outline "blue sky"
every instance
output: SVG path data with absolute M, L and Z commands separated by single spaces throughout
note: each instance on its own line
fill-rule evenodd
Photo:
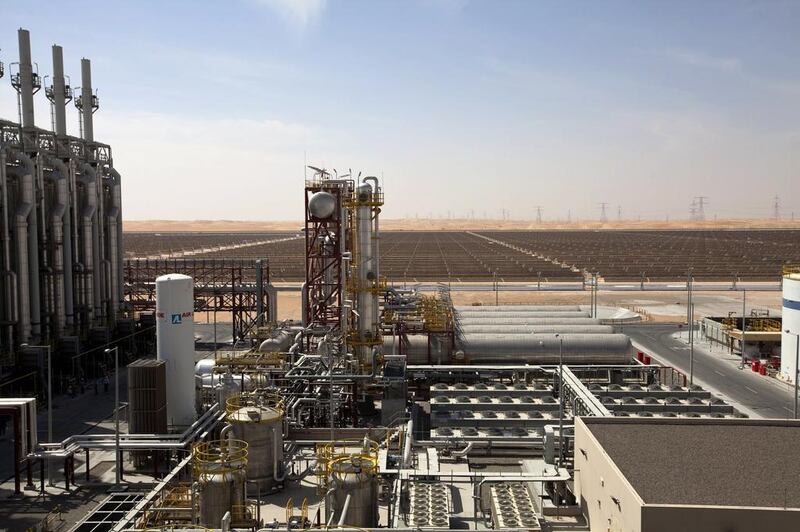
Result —
M 50 44 L 62 44 L 74 87 L 79 85 L 79 58 L 90 57 L 101 102 L 95 129 L 97 138 L 113 145 L 116 165 L 124 177 L 125 214 L 127 219 L 300 219 L 304 153 L 309 163 L 385 175 L 387 217 L 497 215 L 504 207 L 516 218 L 533 218 L 539 204 L 546 219 L 598 217 L 598 202 L 608 202 L 610 215 L 659 219 L 686 217 L 692 196 L 709 195 L 709 216 L 771 216 L 772 196 L 779 193 L 785 216 L 800 208 L 800 2 L 671 1 L 599 2 L 425 0 L 389 1 L 276 0 L 85 2 L 0 1 L 0 61 L 16 61 L 16 28 L 31 29 L 34 57 L 43 76 L 51 71 Z M 0 117 L 16 119 L 16 97 L 5 78 L 0 89 Z M 43 94 L 37 95 L 37 125 L 50 126 L 49 109 Z M 70 109 L 69 131 L 77 135 L 77 115 Z

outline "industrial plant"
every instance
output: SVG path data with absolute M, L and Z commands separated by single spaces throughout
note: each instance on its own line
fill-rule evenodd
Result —
M 45 76 L 34 67 L 28 30 L 19 29 L 19 61 L 10 64 L 8 76 L 18 98 L 19 123 L 0 119 L 0 208 L 2 215 L 0 230 L 0 253 L 2 257 L 2 303 L 0 310 L 0 374 L 6 375 L 26 357 L 31 368 L 41 366 L 47 362 L 44 345 L 51 346 L 63 353 L 80 354 L 80 345 L 105 345 L 115 333 L 125 335 L 133 333 L 120 308 L 123 287 L 121 177 L 114 167 L 111 146 L 95 141 L 92 115 L 99 110 L 99 101 L 93 88 L 90 61 L 82 58 L 80 66 L 80 88 L 73 87 L 65 72 L 62 47 L 52 46 L 53 74 Z M 42 88 L 50 107 L 52 131 L 34 126 L 34 97 Z M 67 135 L 66 107 L 73 103 L 80 112 L 80 136 Z
M 156 530 L 336 530 L 340 531 L 551 530 L 699 531 L 800 529 L 800 472 L 795 452 L 800 430 L 796 409 L 800 318 L 800 271 L 786 264 L 799 257 L 794 232 L 763 236 L 746 254 L 730 252 L 730 260 L 703 261 L 698 234 L 630 232 L 602 234 L 481 231 L 406 235 L 381 230 L 382 208 L 393 199 L 374 174 L 309 166 L 297 204 L 304 214 L 302 230 L 275 234 L 177 237 L 179 253 L 150 236 L 125 235 L 130 248 L 123 251 L 121 177 L 114 167 L 110 146 L 95 141 L 92 119 L 99 107 L 88 58 L 80 62 L 80 89 L 71 86 L 59 46 L 53 46 L 51 85 L 43 87 L 52 115 L 53 131 L 34 127 L 34 98 L 46 83 L 32 60 L 29 32 L 19 29 L 19 59 L 4 72 L 19 97 L 20 121 L 0 121 L 0 248 L 2 252 L 0 321 L 3 388 L 0 411 L 8 422 L 7 492 L 0 529 L 86 532 Z M 632 282 L 631 289 L 644 289 L 647 283 L 685 282 L 673 299 L 688 298 L 686 354 L 696 350 L 693 282 L 714 281 L 733 291 L 751 281 L 783 283 L 782 322 L 760 316 L 760 323 L 781 340 L 774 386 L 795 387 L 795 416 L 762 420 L 732 394 L 712 391 L 689 369 L 675 367 L 634 339 L 629 329 L 643 319 L 640 312 L 600 304 L 599 283 Z M 585 300 L 572 304 L 467 304 L 455 301 L 454 282 L 492 283 L 490 293 L 504 280 L 525 282 L 525 290 L 540 290 L 560 281 Z M 91 405 L 113 410 L 90 423 L 76 421 L 63 436 L 53 431 L 53 391 L 89 394 Z M 718 320 L 723 346 L 739 350 L 742 367 L 761 355 L 752 348 L 755 318 L 743 313 Z M 297 292 L 302 313 L 296 319 L 282 316 L 278 295 Z M 72 102 L 80 111 L 80 136 L 68 136 L 64 109 Z M 720 254 L 731 248 L 723 234 L 714 236 Z M 700 248 L 683 256 L 663 249 Z M 741 378 L 768 378 L 755 371 Z

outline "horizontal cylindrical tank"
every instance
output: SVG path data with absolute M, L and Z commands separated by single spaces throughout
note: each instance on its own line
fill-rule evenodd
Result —
M 553 316 L 541 317 L 536 316 L 528 317 L 511 318 L 505 317 L 497 317 L 490 315 L 485 316 L 471 317 L 462 317 L 458 319 L 458 323 L 462 326 L 473 325 L 486 325 L 493 324 L 516 325 L 530 325 L 553 324 L 559 323 L 579 325 L 600 324 L 600 320 L 586 317 Z
M 581 311 L 580 305 L 498 305 L 494 306 L 486 305 L 480 305 L 478 306 L 454 306 L 454 309 L 459 312 L 464 311 L 502 312 L 513 311 L 511 312 L 528 311 L 543 311 L 547 312 L 570 311 Z
M 376 528 L 378 524 L 378 493 L 377 470 L 374 462 L 369 458 L 359 455 L 353 455 L 334 460 L 330 465 L 331 469 L 332 507 L 336 520 L 340 519 L 346 505 L 347 509 L 343 524 L 349 527 Z M 350 500 L 345 504 L 349 495 Z
M 490 312 L 469 310 L 467 311 L 457 311 L 456 314 L 459 319 L 470 318 L 486 318 L 490 319 L 505 318 L 542 318 L 547 317 L 570 318 L 590 317 L 589 311 L 500 311 Z
M 197 362 L 195 366 L 195 374 L 198 376 L 202 376 L 211 374 L 217 362 L 212 358 L 205 358 Z
M 798 375 L 798 369 L 796 365 L 797 349 L 800 338 L 796 335 L 800 334 L 800 273 L 791 273 L 783 276 L 783 294 L 781 352 L 781 373 L 788 381 L 794 383 Z
M 504 325 L 496 324 L 488 325 L 477 324 L 461 326 L 461 333 L 513 334 L 541 334 L 545 333 L 582 334 L 609 334 L 614 332 L 613 326 L 607 325 L 567 325 L 563 324 L 545 325 Z
M 564 363 L 574 364 L 621 364 L 630 362 L 632 348 L 629 336 L 622 334 L 564 334 L 557 338 L 552 334 L 476 334 L 463 334 L 456 342 L 456 348 L 463 351 L 470 362 L 476 363 L 489 362 L 523 362 L 541 364 L 550 364 L 557 363 L 559 359 L 559 349 L 563 348 Z
M 283 436 L 282 431 L 283 419 L 281 411 L 265 406 L 245 406 L 228 414 L 227 421 L 231 423 L 234 438 L 248 443 L 248 455 L 247 478 L 248 482 L 256 483 L 261 493 L 266 493 L 277 488 L 283 476 Z
M 172 426 L 187 426 L 192 424 L 196 418 L 195 403 L 194 323 L 193 318 L 194 299 L 193 294 L 193 278 L 180 274 L 169 274 L 156 278 L 157 358 L 166 362 L 167 390 L 167 419 Z

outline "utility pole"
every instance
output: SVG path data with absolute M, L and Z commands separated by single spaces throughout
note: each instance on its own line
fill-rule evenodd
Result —
M 696 197 L 697 205 L 696 216 L 698 221 L 705 221 L 705 213 L 704 208 L 707 203 L 708 197 L 706 196 L 700 196 Z
M 118 346 L 105 349 L 105 353 L 108 354 L 113 351 L 115 355 L 115 406 L 114 410 L 115 430 L 115 486 L 118 487 L 121 481 L 121 470 L 120 439 L 119 414 L 119 355 Z
M 600 219 L 601 223 L 605 223 L 608 221 L 607 218 L 606 208 L 608 204 L 607 202 L 601 202 L 597 203 L 599 204 L 601 208 L 601 212 Z
M 559 439 L 558 437 L 559 445 L 559 468 L 563 460 L 564 453 L 563 436 L 564 401 L 563 374 L 563 339 L 558 332 L 555 336 L 559 339 Z
M 774 195 L 773 212 L 773 218 L 776 220 L 780 220 L 780 199 L 778 195 Z
M 622 220 L 622 216 L 621 205 L 618 205 L 617 212 L 617 221 L 621 221 Z
M 536 213 L 537 211 L 536 219 L 536 223 L 538 224 L 542 224 L 542 206 L 536 206 Z
M 745 353 L 746 341 L 745 337 L 746 331 L 746 288 L 743 292 L 742 315 L 742 323 L 741 354 L 741 358 L 740 369 L 744 369 L 745 357 Z
M 689 330 L 690 358 L 690 364 L 689 387 L 693 386 L 693 325 L 694 305 L 692 301 L 692 297 L 693 271 L 692 267 L 689 267 L 687 277 L 687 323 Z

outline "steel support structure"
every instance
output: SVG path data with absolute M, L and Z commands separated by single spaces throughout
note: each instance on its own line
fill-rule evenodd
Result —
M 306 181 L 305 192 L 305 288 L 307 292 L 305 313 L 308 326 L 313 329 L 327 330 L 335 334 L 344 334 L 346 327 L 346 315 L 344 311 L 345 297 L 344 290 L 346 273 L 343 263 L 345 249 L 346 229 L 348 227 L 347 212 L 343 207 L 343 201 L 352 195 L 352 181 L 346 180 L 319 179 Z M 326 218 L 317 218 L 309 208 L 309 203 L 313 195 L 325 191 L 335 198 L 335 211 Z M 313 338 L 309 335 L 308 342 Z
M 269 284 L 269 268 L 264 259 L 261 263 L 261 275 L 257 274 L 258 265 L 255 259 L 198 259 L 131 259 L 124 261 L 124 303 L 134 316 L 142 312 L 155 311 L 155 279 L 159 276 L 171 273 L 178 273 L 190 276 L 194 279 L 195 313 L 230 313 L 234 341 L 244 339 L 249 331 L 262 319 L 267 322 L 275 320 L 270 307 L 269 292 L 266 288 Z

